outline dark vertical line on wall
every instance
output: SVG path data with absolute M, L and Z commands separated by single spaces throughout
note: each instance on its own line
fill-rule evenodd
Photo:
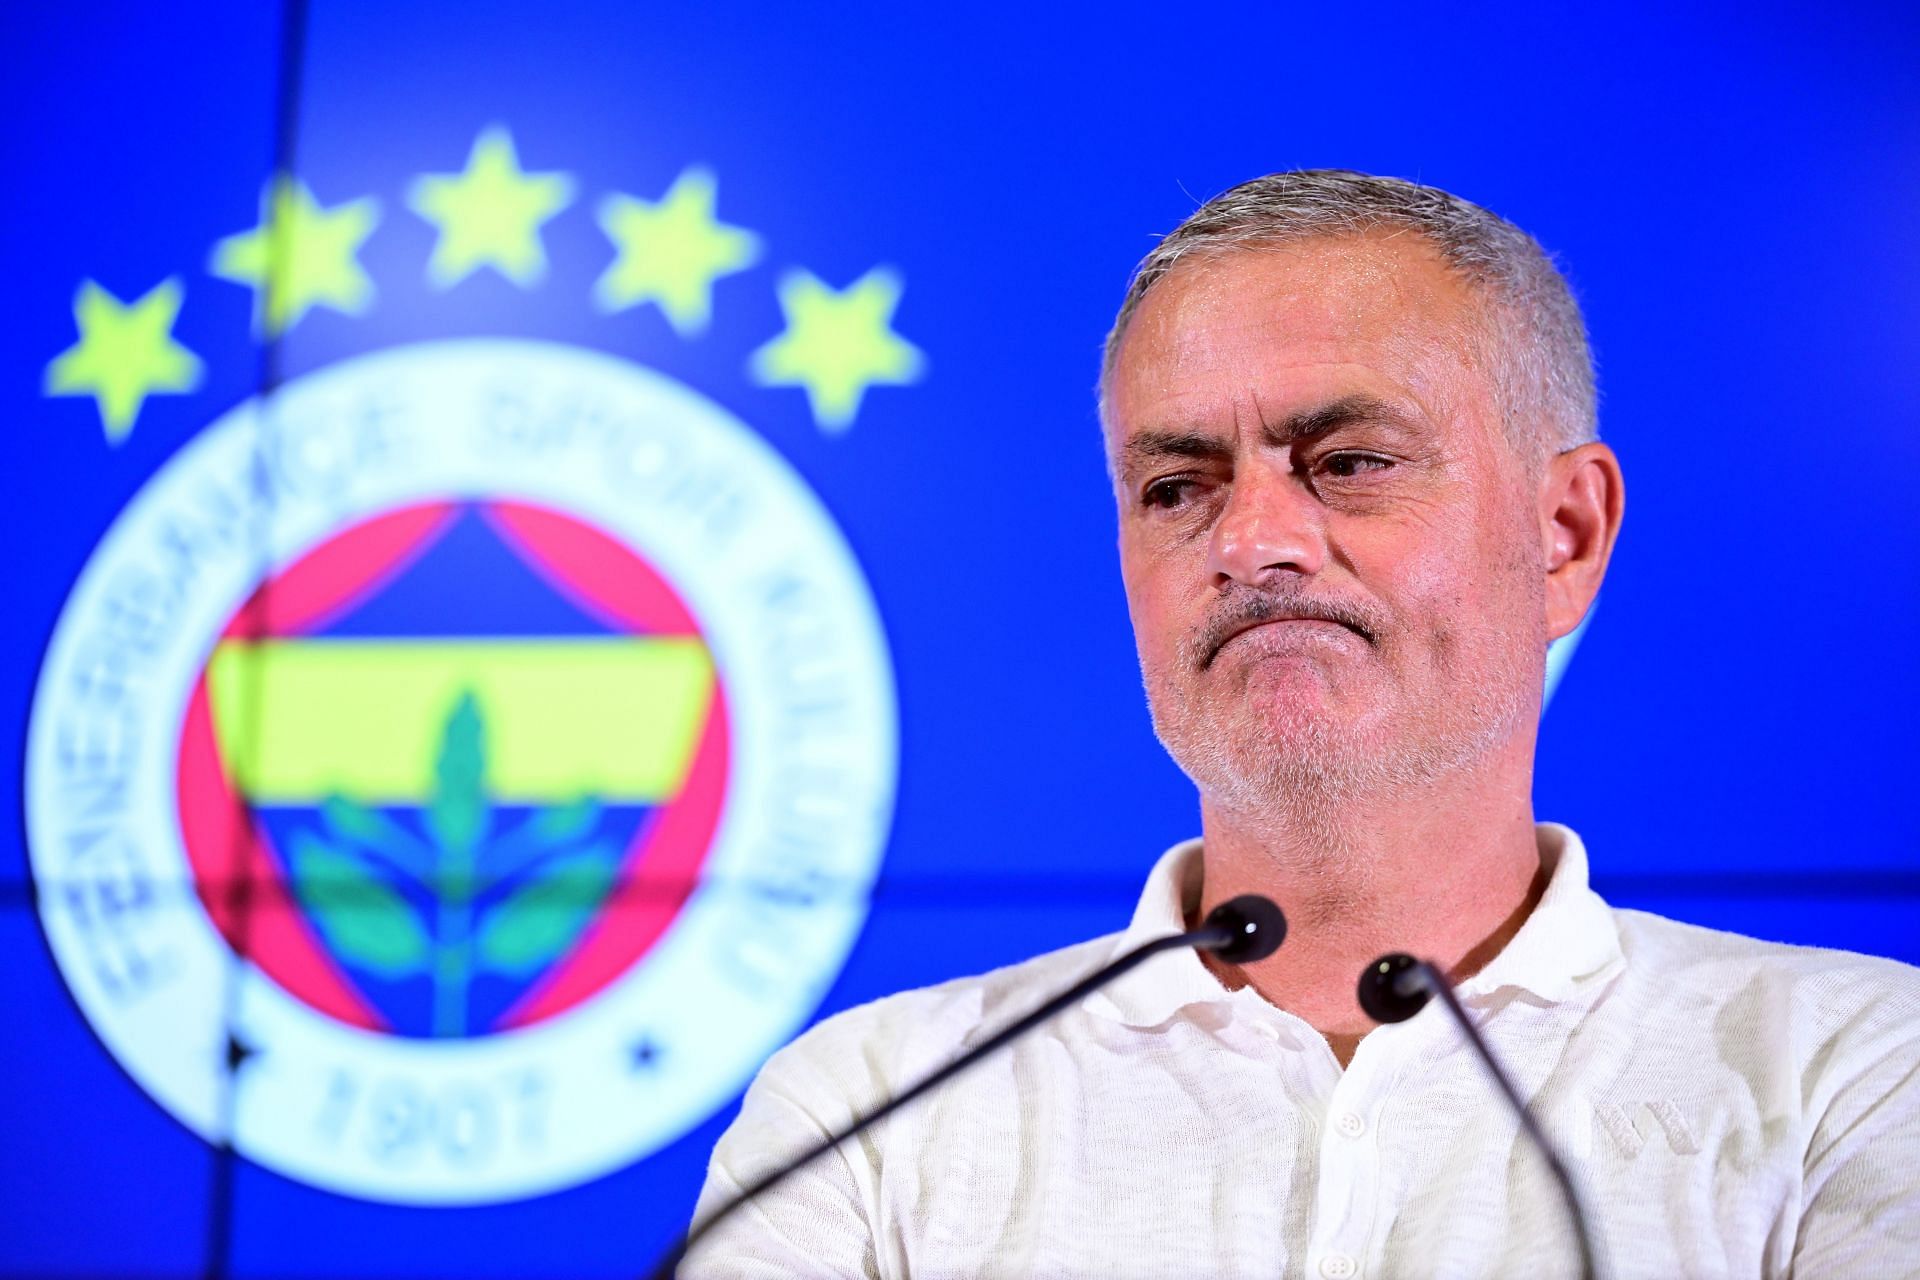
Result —
M 234 1141 L 241 1076 L 250 1054 L 239 1019 L 244 972 L 249 960 L 258 890 L 248 866 L 252 820 L 247 785 L 257 777 L 264 719 L 261 646 L 266 637 L 268 580 L 271 569 L 271 505 L 267 498 L 267 473 L 279 391 L 284 375 L 284 330 L 275 323 L 275 302 L 284 297 L 292 265 L 288 221 L 278 216 L 280 184 L 293 182 L 296 173 L 308 16 L 307 0 L 282 0 L 266 202 L 266 270 L 259 322 L 262 326 L 258 358 L 251 483 L 255 488 L 251 540 L 256 566 L 241 648 L 242 730 L 232 761 L 234 807 L 224 867 L 225 885 L 218 887 L 234 934 L 223 999 L 223 1044 L 219 1046 L 219 1081 L 207 1203 L 205 1268 L 206 1280 L 226 1280 L 232 1269 L 236 1163 Z

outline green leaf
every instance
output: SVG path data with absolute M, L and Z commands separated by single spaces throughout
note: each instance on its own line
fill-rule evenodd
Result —
M 491 817 L 484 789 L 484 726 L 476 696 L 470 691 L 462 693 L 444 728 L 440 753 L 436 762 L 436 787 L 426 815 L 426 824 L 445 852 L 461 857 L 469 855 L 484 838 Z
M 539 809 L 517 827 L 488 843 L 478 854 L 478 888 L 483 893 L 517 876 L 524 869 L 572 846 L 579 846 L 598 829 L 602 816 L 602 808 L 597 798 L 587 797 L 568 804 Z
M 493 971 L 519 977 L 531 976 L 565 952 L 602 904 L 613 881 L 618 858 L 615 846 L 604 842 L 583 852 L 559 857 L 539 869 L 531 880 L 488 912 L 478 932 L 477 950 L 480 963 Z
M 432 852 L 399 824 L 376 809 L 365 806 L 349 797 L 336 794 L 326 797 L 320 808 L 321 817 L 336 843 L 348 845 L 379 856 L 418 881 L 431 875 Z
M 336 836 L 366 844 L 377 844 L 385 837 L 387 824 L 381 815 L 346 796 L 336 794 L 326 797 L 321 806 L 321 818 Z
M 401 978 L 425 971 L 431 947 L 428 934 L 404 898 L 370 872 L 361 860 L 341 853 L 309 831 L 298 831 L 291 841 L 291 860 L 296 892 L 334 953 L 342 960 L 386 978 Z
M 591 833 L 600 821 L 601 807 L 598 801 L 590 796 L 571 803 L 542 809 L 529 820 L 530 833 L 547 850 L 574 842 Z

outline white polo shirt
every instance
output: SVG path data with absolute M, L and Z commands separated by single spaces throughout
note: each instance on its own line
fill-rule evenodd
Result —
M 1157 1278 L 1552 1277 L 1578 1274 L 1577 1256 L 1552 1179 L 1438 1001 L 1408 1022 L 1369 1033 L 1344 1072 L 1314 1028 L 1245 988 L 1228 992 L 1189 951 L 1161 955 L 796 1175 L 715 1231 L 682 1267 L 682 1277 Z M 1516 937 L 1458 992 L 1582 1184 L 1612 1277 L 1920 1277 L 1920 969 L 1859 955 L 1770 944 L 1607 906 L 1589 887 L 1584 847 L 1567 827 L 1537 828 L 1551 883 Z M 1150 938 L 1179 931 L 1200 893 L 1198 841 L 1174 847 L 1156 864 L 1128 930 L 988 974 L 884 999 L 821 1022 L 767 1063 L 714 1152 L 698 1215 L 1122 952 Z

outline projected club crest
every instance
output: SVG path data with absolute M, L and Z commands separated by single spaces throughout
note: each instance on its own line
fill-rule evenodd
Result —
M 404 508 L 343 530 L 263 585 L 226 626 L 189 703 L 180 752 L 180 814 L 185 847 L 207 908 L 226 939 L 304 1003 L 351 1025 L 408 1036 L 465 1037 L 531 1024 L 589 998 L 646 952 L 674 917 L 699 872 L 719 816 L 728 762 L 725 704 L 708 647 L 682 600 L 643 560 L 611 538 L 557 511 L 505 502 L 445 502 Z M 250 886 L 290 886 L 296 910 L 268 910 L 220 890 L 238 877 Z
M 48 651 L 30 727 L 27 819 L 45 926 L 68 985 L 110 1050 L 157 1100 L 195 1129 L 286 1175 L 351 1195 L 413 1203 L 483 1203 L 560 1189 L 640 1159 L 715 1112 L 816 1007 L 857 933 L 890 817 L 896 752 L 891 676 L 881 628 L 862 576 L 830 518 L 801 480 L 749 429 L 677 382 L 615 358 L 533 341 L 460 341 L 396 349 L 333 366 L 218 420 L 154 476 L 110 529 L 73 592 Z

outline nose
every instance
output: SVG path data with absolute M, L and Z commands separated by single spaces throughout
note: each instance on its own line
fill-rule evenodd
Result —
M 1237 468 L 1227 502 L 1212 531 L 1207 568 L 1214 587 L 1223 589 L 1230 581 L 1250 586 L 1262 583 L 1271 575 L 1290 572 L 1310 576 L 1320 573 L 1327 559 L 1324 513 L 1311 492 L 1286 466 L 1257 462 Z

